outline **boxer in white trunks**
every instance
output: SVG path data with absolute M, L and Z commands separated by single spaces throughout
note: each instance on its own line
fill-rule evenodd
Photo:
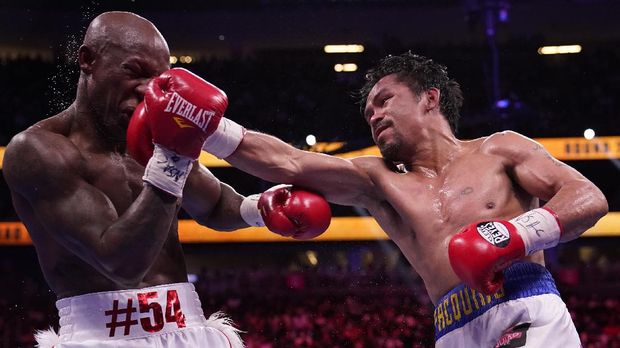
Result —
M 409 52 L 398 56 L 388 56 L 366 75 L 367 82 L 360 92 L 363 114 L 383 157 L 369 156 L 347 159 L 298 150 L 274 137 L 245 129 L 232 121 L 224 118 L 225 132 L 236 148 L 225 160 L 238 168 L 269 181 L 297 184 L 321 192 L 330 202 L 364 207 L 370 212 L 423 279 L 428 293 L 435 306 L 436 347 L 580 347 L 579 337 L 551 276 L 544 266 L 543 250 L 576 238 L 608 212 L 606 198 L 597 187 L 574 169 L 556 160 L 537 142 L 509 130 L 469 141 L 457 140 L 455 132 L 463 97 L 458 83 L 448 77 L 446 68 L 427 58 Z M 547 202 L 540 208 L 540 200 Z
M 187 273 L 178 233 L 177 213 L 181 207 L 201 224 L 224 231 L 246 227 L 266 225 L 273 231 L 296 238 L 308 238 L 328 227 L 330 212 L 312 207 L 329 207 L 321 196 L 288 186 L 278 186 L 258 196 L 243 197 L 213 176 L 205 167 L 194 163 L 206 138 L 215 130 L 228 104 L 225 93 L 213 86 L 209 98 L 202 101 L 198 111 L 209 118 L 197 121 L 196 114 L 162 112 L 151 118 L 144 118 L 141 102 L 146 94 L 151 97 L 151 109 L 156 109 L 157 102 L 167 104 L 173 96 L 165 95 L 166 81 L 156 77 L 169 69 L 169 51 L 166 41 L 153 24 L 140 16 L 125 12 L 109 12 L 100 15 L 91 22 L 79 51 L 80 75 L 75 102 L 65 110 L 34 125 L 13 138 L 4 153 L 3 174 L 10 188 L 15 209 L 27 227 L 37 251 L 41 267 L 48 284 L 58 297 L 60 328 L 57 335 L 53 330 L 37 334 L 39 347 L 69 348 L 96 347 L 239 347 L 243 345 L 237 330 L 224 315 L 218 314 L 205 318 L 193 285 L 187 282 Z M 126 145 L 131 147 L 133 158 L 126 154 Z M 292 210 L 295 214 L 293 223 L 287 218 Z M 126 132 L 131 122 L 132 132 Z

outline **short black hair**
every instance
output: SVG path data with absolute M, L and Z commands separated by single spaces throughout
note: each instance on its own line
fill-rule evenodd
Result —
M 463 96 L 459 83 L 448 77 L 447 68 L 426 57 L 409 52 L 396 56 L 390 55 L 382 59 L 376 67 L 368 71 L 365 77 L 366 82 L 359 91 L 359 103 L 363 114 L 369 92 L 379 80 L 388 75 L 396 74 L 399 79 L 407 84 L 413 93 L 418 95 L 422 92 L 434 87 L 440 90 L 440 111 L 447 119 L 453 132 L 456 133 L 460 114 L 460 109 L 463 103 Z

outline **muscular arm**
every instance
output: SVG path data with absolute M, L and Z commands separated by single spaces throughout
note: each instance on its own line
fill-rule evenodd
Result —
M 177 212 L 176 198 L 149 186 L 145 187 L 129 208 L 120 217 L 110 199 L 101 191 L 86 181 L 81 175 L 81 155 L 73 145 L 63 137 L 42 131 L 33 130 L 17 135 L 7 147 L 4 159 L 3 173 L 11 191 L 27 200 L 38 222 L 56 241 L 112 280 L 125 286 L 133 286 L 139 283 L 149 269 L 160 252 Z
M 239 207 L 244 197 L 236 192 L 233 188 L 226 184 L 221 182 L 205 167 L 201 165 L 195 164 L 189 176 L 184 189 L 183 196 L 183 207 L 199 224 L 221 231 L 228 231 L 248 227 L 248 225 L 241 217 Z
M 370 201 L 377 199 L 376 189 L 364 165 L 366 162 L 362 160 L 351 160 L 343 159 L 332 156 L 304 151 L 297 149 L 272 136 L 248 130 L 237 150 L 230 156 L 225 159 L 234 166 L 244 171 L 268 181 L 297 185 L 320 192 L 328 201 L 340 204 L 349 205 L 368 205 Z
M 560 241 L 565 242 L 577 238 L 608 212 L 607 202 L 602 192 L 590 181 L 574 169 L 552 157 L 539 143 L 513 132 L 507 132 L 492 136 L 488 141 L 494 141 L 494 150 L 508 161 L 509 169 L 516 183 L 532 195 L 547 201 L 546 206 L 556 212 L 562 225 L 563 231 Z

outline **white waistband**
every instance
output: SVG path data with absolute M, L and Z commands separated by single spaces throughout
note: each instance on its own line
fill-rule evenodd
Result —
M 56 302 L 60 318 L 60 328 L 59 333 L 61 342 L 73 341 L 126 339 L 143 337 L 181 330 L 182 328 L 204 325 L 206 321 L 201 306 L 200 301 L 192 283 L 176 283 L 136 289 L 93 293 L 61 299 Z

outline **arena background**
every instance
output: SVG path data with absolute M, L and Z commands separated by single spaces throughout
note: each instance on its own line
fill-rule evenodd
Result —
M 461 83 L 466 98 L 458 137 L 468 139 L 511 128 L 537 139 L 554 155 L 579 170 L 604 191 L 612 212 L 580 239 L 548 251 L 545 255 L 586 347 L 620 347 L 620 186 L 618 182 L 620 171 L 620 41 L 620 2 L 599 0 L 434 0 L 271 0 L 182 2 L 162 1 L 63 1 L 5 0 L 0 5 L 0 157 L 12 136 L 30 125 L 63 109 L 73 100 L 78 73 L 74 58 L 86 25 L 96 15 L 107 10 L 131 10 L 153 21 L 167 39 L 177 66 L 186 67 L 226 90 L 231 102 L 227 115 L 252 129 L 271 133 L 299 147 L 346 156 L 376 151 L 352 94 L 361 85 L 364 72 L 383 56 L 411 50 L 447 65 L 451 75 Z M 328 232 L 313 242 L 285 242 L 258 228 L 218 234 L 185 219 L 180 227 L 191 280 L 197 285 L 206 313 L 224 309 L 246 333 L 244 337 L 249 347 L 432 347 L 432 308 L 419 277 L 363 209 L 331 205 L 335 217 Z M 55 299 L 43 279 L 34 250 L 13 209 L 6 184 L 0 181 L 0 347 L 33 347 L 33 330 L 57 325 Z M 201 160 L 220 178 L 244 194 L 259 192 L 271 185 L 205 155 Z M 363 52 L 328 54 L 323 47 L 329 44 L 353 44 L 363 46 Z M 577 53 L 542 55 L 539 48 L 552 45 L 580 45 Z M 355 63 L 357 70 L 336 72 L 351 67 L 344 63 Z

